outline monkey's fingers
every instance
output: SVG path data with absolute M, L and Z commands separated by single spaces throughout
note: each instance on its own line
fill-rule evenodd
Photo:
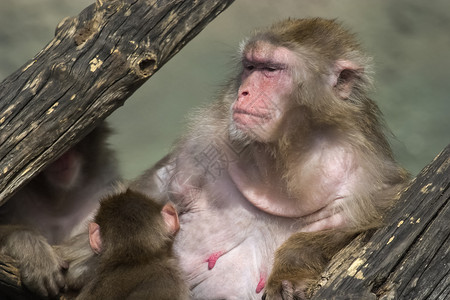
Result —
M 33 293 L 41 296 L 45 298 L 52 298 L 56 296 L 60 293 L 60 289 L 57 283 L 54 279 L 50 277 L 42 276 L 42 274 L 33 274 L 23 274 L 22 277 L 25 287 Z
M 52 277 L 47 278 L 46 283 L 45 285 L 49 296 L 51 297 L 55 297 L 60 294 L 60 293 L 65 291 L 65 282 L 63 274 L 60 272 L 55 272 Z
M 22 273 L 22 277 L 24 284 L 28 289 L 34 293 L 46 298 L 48 297 L 53 298 L 55 297 L 65 290 L 65 281 L 62 271 L 58 270 L 46 275 L 45 272 L 26 272 Z
M 308 299 L 305 292 L 307 285 L 304 283 L 300 282 L 296 284 L 293 282 L 287 280 L 283 280 L 281 285 L 282 287 L 281 294 L 281 298 L 284 300 L 303 300 Z
M 272 292 L 268 290 L 267 289 L 262 298 L 262 300 L 297 300 L 297 298 L 294 298 L 294 286 L 291 282 L 287 280 L 282 280 L 280 288 L 276 291 L 272 291 Z M 304 298 L 298 298 L 300 300 Z
M 273 282 L 269 282 L 269 283 L 261 300 L 303 300 L 308 299 L 305 291 L 307 290 L 308 286 L 307 281 L 300 281 L 282 280 L 277 284 Z
M 280 292 L 281 291 L 275 291 L 271 289 L 266 287 L 266 289 L 261 299 L 264 300 L 285 300 L 282 296 Z
M 49 293 L 52 297 L 59 295 L 62 292 L 66 291 L 67 285 L 66 286 L 65 276 L 63 275 L 63 271 L 68 269 L 69 265 L 68 263 L 59 257 L 58 256 L 58 261 L 60 269 L 58 270 L 53 271 L 52 276 L 48 277 L 46 286 Z
M 262 297 L 261 300 L 284 300 L 281 297 L 281 295 L 270 295 L 266 292 L 265 292 Z
M 281 298 L 284 300 L 293 300 L 294 298 L 293 296 L 294 292 L 294 288 L 293 283 L 287 280 L 283 280 L 281 284 Z
M 45 284 L 44 280 L 39 280 L 25 277 L 24 275 L 23 278 L 24 282 L 28 281 L 30 283 L 26 284 L 25 284 L 28 290 L 29 290 L 33 293 L 41 296 L 44 298 L 48 298 L 49 294 L 45 285 Z
M 54 298 L 64 291 L 66 286 L 65 278 L 62 271 L 67 268 L 68 264 L 59 257 L 55 252 L 51 251 L 51 248 L 43 247 L 47 251 L 43 251 L 40 253 L 40 258 L 26 261 L 29 263 L 22 263 L 21 272 L 23 283 L 30 291 L 44 297 Z

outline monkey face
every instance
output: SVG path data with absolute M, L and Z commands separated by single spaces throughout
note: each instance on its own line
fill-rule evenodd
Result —
M 246 48 L 242 60 L 243 69 L 236 99 L 232 105 L 232 122 L 235 128 L 238 132 L 247 136 L 254 140 L 262 142 L 271 142 L 277 139 L 282 118 L 287 108 L 288 100 L 293 91 L 294 82 L 290 66 L 296 65 L 297 57 L 291 51 L 284 47 L 276 46 L 268 42 L 263 41 L 259 41 Z
M 76 185 L 80 176 L 82 166 L 82 158 L 78 151 L 74 149 L 70 149 L 55 161 L 46 168 L 42 173 L 44 177 L 52 186 L 56 188 L 67 189 L 71 188 Z

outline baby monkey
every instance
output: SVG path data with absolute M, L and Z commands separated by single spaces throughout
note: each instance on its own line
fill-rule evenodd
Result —
M 146 196 L 128 189 L 124 192 L 103 199 L 94 221 L 89 224 L 89 242 L 97 260 L 95 268 L 90 281 L 84 286 L 76 299 L 116 299 L 120 300 L 127 299 L 188 299 L 189 291 L 182 277 L 176 260 L 172 252 L 172 245 L 175 235 L 179 229 L 179 222 L 177 212 L 171 204 L 161 205 Z

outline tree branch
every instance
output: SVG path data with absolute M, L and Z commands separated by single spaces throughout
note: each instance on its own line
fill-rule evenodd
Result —
M 58 25 L 54 39 L 30 61 L 3 81 L 0 86 L 0 205 L 4 203 L 15 191 L 48 164 L 81 139 L 101 121 L 122 105 L 126 99 L 221 12 L 235 0 L 97 0 L 96 4 L 89 6 L 76 17 L 66 18 Z

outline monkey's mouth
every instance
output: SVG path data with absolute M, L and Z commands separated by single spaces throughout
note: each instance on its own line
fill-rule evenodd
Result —
M 266 114 L 258 112 L 252 112 L 245 110 L 239 109 L 235 109 L 233 112 L 233 117 L 234 121 L 238 121 L 237 119 L 248 117 L 256 118 L 261 119 L 264 121 L 268 121 L 271 119 L 270 114 Z
M 71 149 L 62 155 L 55 161 L 48 166 L 44 173 L 47 180 L 51 181 L 55 185 L 60 187 L 67 188 L 75 183 L 79 175 L 81 165 L 79 161 L 81 159 L 79 156 L 80 154 L 75 150 Z

